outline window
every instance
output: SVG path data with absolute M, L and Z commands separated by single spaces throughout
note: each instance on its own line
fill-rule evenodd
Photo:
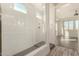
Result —
M 79 21 L 77 19 L 75 22 L 75 29 L 78 29 L 79 27 Z
M 79 20 L 73 20 L 69 21 L 64 21 L 64 29 L 74 30 L 74 29 L 78 30 L 79 28 Z
M 74 30 L 78 30 L 79 28 L 79 20 L 66 20 L 68 21 L 64 21 L 64 28 L 65 38 L 69 38 L 69 36 L 73 33 L 70 33 L 74 31 Z M 75 33 L 76 32 L 74 32 L 74 33 Z
M 74 21 L 69 21 L 69 29 L 73 30 L 74 25 Z
M 68 29 L 68 21 L 65 21 L 64 24 L 64 29 Z
M 17 11 L 21 12 L 25 14 L 27 13 L 26 7 L 22 4 L 20 3 L 15 3 L 14 5 L 14 9 Z

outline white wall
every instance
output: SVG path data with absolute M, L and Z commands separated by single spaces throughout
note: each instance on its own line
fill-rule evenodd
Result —
M 56 19 L 55 12 L 55 5 L 53 4 L 49 4 L 49 27 L 50 25 L 49 30 L 49 42 L 55 44 L 57 44 L 56 35 L 56 29 L 55 26 L 56 28 L 55 17 Z
M 39 42 L 44 40 L 45 42 L 45 39 L 43 39 L 43 34 L 42 23 L 43 25 L 42 20 L 43 22 L 42 18 L 40 19 L 39 20 L 36 16 L 37 13 L 40 14 L 40 17 L 43 16 L 42 11 L 40 10 L 32 4 L 22 4 L 25 6 L 27 13 L 25 14 L 20 12 L 13 9 L 14 4 L 10 4 L 6 3 L 8 4 L 4 3 L 6 4 L 1 4 L 2 14 L 1 12 L 2 17 L 1 21 L 2 19 L 2 55 L 13 55 L 21 51 L 30 47 Z M 37 27 L 40 26 L 40 29 Z

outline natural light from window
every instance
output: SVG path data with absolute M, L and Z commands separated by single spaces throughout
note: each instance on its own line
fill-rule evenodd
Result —
M 22 4 L 20 3 L 16 3 L 15 2 L 14 7 L 15 10 L 25 14 L 27 13 L 26 7 Z

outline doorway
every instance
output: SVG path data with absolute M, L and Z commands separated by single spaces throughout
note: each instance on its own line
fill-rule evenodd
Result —
M 70 19 L 72 20 L 60 20 L 56 22 L 56 31 L 58 43 L 58 45 L 63 46 L 69 48 L 77 49 L 78 45 L 78 36 L 79 24 L 79 20 L 74 20 Z

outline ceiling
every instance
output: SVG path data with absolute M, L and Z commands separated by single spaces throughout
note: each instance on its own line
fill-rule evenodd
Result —
M 60 3 L 56 5 L 57 10 L 56 8 L 56 14 L 57 18 L 67 18 L 74 17 L 75 10 L 77 10 L 79 14 L 79 3 L 63 3 L 65 4 Z
M 56 8 L 60 8 L 62 6 L 66 4 L 67 3 L 54 3 L 56 4 Z

